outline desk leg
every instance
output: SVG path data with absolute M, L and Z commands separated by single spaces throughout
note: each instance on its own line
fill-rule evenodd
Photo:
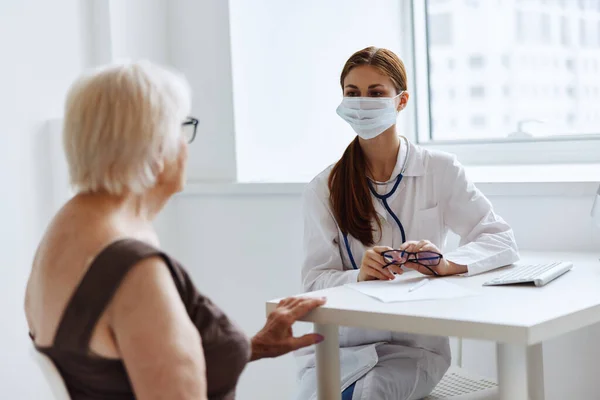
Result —
M 530 400 L 544 400 L 545 398 L 544 376 L 543 355 L 543 350 L 542 343 L 530 346 L 528 349 L 528 381 Z
M 528 392 L 527 369 L 527 346 L 520 345 L 497 343 L 497 361 L 500 396 L 499 400 L 529 400 Z
M 326 339 L 321 343 L 316 345 L 316 362 L 318 386 L 318 400 L 341 400 L 341 388 L 339 348 L 338 325 L 318 324 L 314 324 L 315 329 L 315 333 L 321 334 Z

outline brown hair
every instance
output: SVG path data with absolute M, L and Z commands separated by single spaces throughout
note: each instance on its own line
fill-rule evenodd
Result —
M 334 166 L 329 177 L 330 200 L 335 218 L 343 234 L 348 234 L 357 239 L 365 245 L 370 247 L 374 242 L 372 221 L 376 221 L 381 229 L 371 198 L 367 175 L 367 162 L 357 136 L 347 148 L 341 158 Z M 368 47 L 353 54 L 345 64 L 340 77 L 340 83 L 343 89 L 345 78 L 354 67 L 368 65 L 375 67 L 390 78 L 394 85 L 397 93 L 408 88 L 405 68 L 403 62 L 391 50 L 373 47 Z

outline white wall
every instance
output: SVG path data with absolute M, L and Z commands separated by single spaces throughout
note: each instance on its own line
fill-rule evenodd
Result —
M 265 319 L 264 300 L 301 293 L 300 272 L 302 230 L 301 201 L 299 193 L 283 189 L 280 193 L 253 194 L 235 193 L 219 194 L 217 190 L 203 193 L 191 190 L 174 198 L 161 218 L 159 232 L 165 247 L 181 260 L 188 269 L 200 290 L 208 295 L 250 335 L 259 330 Z M 589 216 L 595 184 L 584 185 L 584 189 L 570 190 L 566 185 L 563 193 L 536 195 L 534 189 L 513 188 L 513 193 L 501 193 L 504 185 L 485 184 L 480 187 L 488 193 L 497 193 L 490 197 L 497 210 L 514 228 L 521 248 L 532 250 L 599 250 L 600 246 L 598 235 L 594 234 Z M 544 344 L 547 400 L 562 400 L 566 398 L 593 399 L 600 391 L 600 385 L 594 375 L 600 368 L 600 346 L 595 338 L 600 337 L 600 326 L 574 333 Z M 249 365 L 243 375 L 238 394 L 240 400 L 291 398 L 296 384 L 294 358 L 288 355 L 276 360 L 260 361 Z M 495 376 L 495 351 L 492 342 L 466 341 L 464 347 L 464 367 L 487 376 Z M 301 324 L 300 332 L 312 328 L 306 324 Z
M 47 217 L 43 210 L 48 194 L 45 177 L 38 173 L 45 165 L 47 154 L 44 147 L 45 120 L 61 116 L 65 93 L 69 85 L 87 62 L 82 24 L 84 20 L 83 0 L 48 1 L 0 1 L 0 47 L 2 54 L 0 65 L 0 119 L 2 126 L 0 133 L 0 181 L 3 187 L 0 199 L 0 247 L 2 254 L 0 288 L 0 314 L 3 318 L 0 333 L 0 397 L 26 399 L 43 398 L 40 391 L 41 380 L 33 372 L 26 356 L 29 343 L 23 309 L 24 288 L 34 251 Z
M 110 24 L 110 34 L 112 55 L 112 59 L 134 59 L 145 58 L 164 65 L 169 63 L 169 38 L 167 22 L 168 6 L 167 0 L 130 0 L 124 1 L 110 0 L 104 2 L 108 10 L 109 20 L 103 22 Z
M 222 0 L 169 0 L 169 8 L 167 14 L 170 60 L 171 64 L 187 76 L 193 92 L 192 115 L 199 119 L 198 133 L 195 141 L 198 145 L 190 147 L 189 177 L 193 180 L 234 182 L 236 177 L 236 166 L 232 77 L 231 72 L 231 58 L 229 20 L 229 2 Z

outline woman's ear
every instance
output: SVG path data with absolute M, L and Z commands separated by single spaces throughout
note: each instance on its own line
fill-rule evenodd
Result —
M 155 174 L 157 178 L 157 182 L 160 182 L 162 177 L 165 166 L 164 161 L 162 158 L 159 160 L 155 160 L 152 165 L 152 169 Z
M 410 97 L 408 92 L 407 91 L 403 91 L 399 98 L 400 99 L 397 110 L 398 112 L 403 110 L 406 106 Z

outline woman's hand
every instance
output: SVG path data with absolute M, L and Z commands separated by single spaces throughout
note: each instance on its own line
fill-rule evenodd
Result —
M 438 266 L 430 266 L 429 268 L 433 269 L 438 275 L 442 276 L 458 274 L 467 272 L 467 266 L 455 264 L 442 257 Z M 406 242 L 400 246 L 399 250 L 403 250 L 408 252 L 431 251 L 441 254 L 440 250 L 432 243 L 426 239 L 421 241 L 410 241 Z M 419 264 L 409 262 L 403 265 L 410 269 L 412 269 L 426 275 L 433 275 L 429 269 Z
M 280 301 L 276 309 L 269 314 L 265 326 L 251 340 L 252 353 L 250 361 L 254 361 L 263 358 L 277 357 L 288 353 L 323 341 L 323 336 L 316 334 L 309 334 L 299 337 L 293 337 L 292 324 L 314 309 L 324 304 L 326 300 L 323 298 L 311 298 L 291 297 Z
M 388 250 L 393 250 L 389 247 L 381 246 L 377 246 L 368 250 L 367 250 L 363 258 L 358 277 L 358 281 L 379 280 L 393 280 L 394 277 L 393 273 L 402 274 L 402 269 L 397 265 L 390 265 L 384 268 L 388 264 L 381 253 Z

